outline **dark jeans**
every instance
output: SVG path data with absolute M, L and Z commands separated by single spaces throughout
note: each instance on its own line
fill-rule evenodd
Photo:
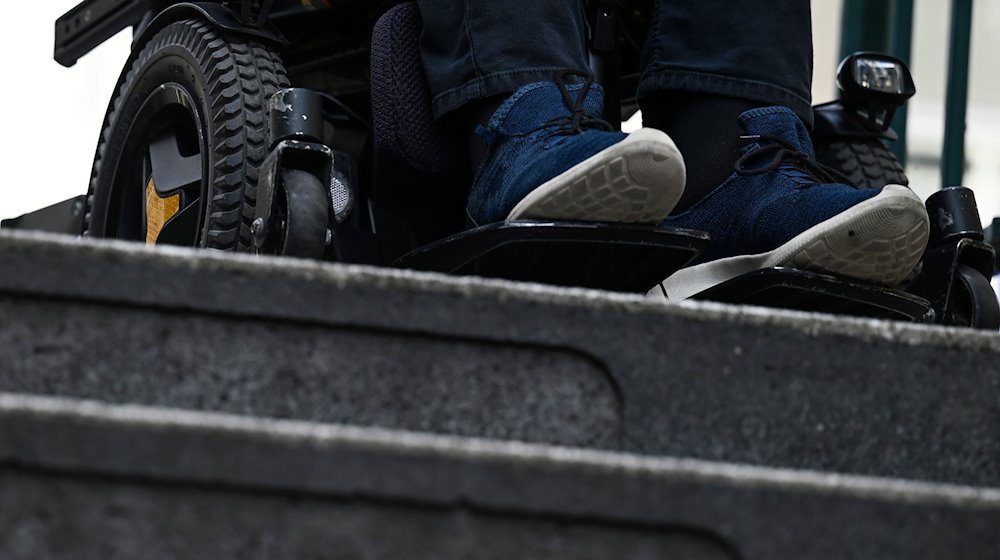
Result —
M 811 126 L 810 96 L 812 67 L 812 38 L 809 0 L 658 0 L 642 58 L 644 69 L 638 92 L 641 106 L 653 94 L 672 91 L 698 92 L 739 98 L 768 105 L 785 105 L 793 110 Z M 419 0 L 424 27 L 421 43 L 422 58 L 434 100 L 434 115 L 441 116 L 477 99 L 512 92 L 528 82 L 552 80 L 566 70 L 589 72 L 585 43 L 587 32 L 581 0 Z

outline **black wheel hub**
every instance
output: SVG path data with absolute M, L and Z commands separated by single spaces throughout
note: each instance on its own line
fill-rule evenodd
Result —
M 201 114 L 192 95 L 181 84 L 167 83 L 159 86 L 148 95 L 131 121 L 113 181 L 108 214 L 107 237 L 191 246 L 200 244 L 206 186 L 204 179 L 207 175 L 205 157 L 207 142 Z

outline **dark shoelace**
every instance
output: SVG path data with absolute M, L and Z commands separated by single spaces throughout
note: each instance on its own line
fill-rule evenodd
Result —
M 742 175 L 753 175 L 765 173 L 776 170 L 783 164 L 790 164 L 804 171 L 821 183 L 842 183 L 853 187 L 851 180 L 841 173 L 813 159 L 784 138 L 770 135 L 755 135 L 743 137 L 748 140 L 771 142 L 743 155 L 734 163 L 735 172 Z M 747 167 L 753 162 L 757 161 L 769 155 L 772 157 L 768 163 L 760 167 Z
M 570 114 L 557 117 L 543 123 L 541 127 L 546 128 L 558 125 L 557 129 L 551 132 L 548 136 L 561 135 L 573 135 L 581 133 L 586 129 L 597 129 L 605 131 L 613 130 L 612 125 L 606 121 L 587 115 L 584 110 L 584 102 L 594 82 L 592 75 L 574 71 L 566 71 L 555 81 L 560 92 L 564 105 L 570 110 Z M 573 77 L 581 77 L 585 80 L 575 101 L 567 88 L 567 81 Z

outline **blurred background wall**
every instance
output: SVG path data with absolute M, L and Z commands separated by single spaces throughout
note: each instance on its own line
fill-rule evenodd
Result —
M 915 191 L 925 198 L 942 186 L 940 173 L 944 117 L 944 109 L 950 5 L 947 0 L 915 0 L 913 39 L 913 55 L 910 65 L 918 91 L 909 104 L 907 174 Z M 994 216 L 1000 216 L 1000 71 L 1000 58 L 995 50 L 997 33 L 1000 28 L 1000 2 L 993 0 L 981 0 L 974 2 L 966 142 L 966 167 L 963 183 L 975 190 L 984 226 L 988 225 Z M 835 87 L 833 79 L 839 53 L 839 35 L 842 5 L 841 0 L 812 0 L 813 9 L 815 70 L 813 94 L 815 102 L 832 98 Z
M 129 32 L 123 32 L 66 70 L 52 60 L 53 26 L 55 19 L 76 4 L 78 0 L 49 0 L 33 3 L 0 21 L 0 65 L 3 75 L 0 99 L 2 130 L 0 137 L 0 168 L 4 169 L 0 186 L 0 218 L 13 217 L 86 191 L 91 162 L 107 104 L 129 49 Z M 943 124 L 949 2 L 941 0 L 916 0 L 912 71 L 919 91 L 909 104 L 909 174 L 913 188 L 924 197 L 940 187 L 940 158 Z M 991 47 L 1000 26 L 1000 1 L 981 0 L 974 5 L 969 114 L 966 144 L 967 168 L 964 183 L 976 190 L 984 225 L 1000 212 L 1000 64 Z M 813 0 L 815 74 L 813 93 L 816 102 L 831 100 L 835 94 L 834 73 L 839 56 L 841 0 Z
M 64 68 L 53 60 L 54 23 L 57 18 L 77 4 L 78 0 L 31 1 L 0 20 L 0 101 L 2 129 L 0 136 L 0 218 L 12 217 L 86 192 L 95 148 L 109 100 L 129 51 L 130 33 L 126 30 L 83 58 L 72 68 Z

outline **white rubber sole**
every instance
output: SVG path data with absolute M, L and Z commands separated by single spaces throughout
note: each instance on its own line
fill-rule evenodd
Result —
M 508 216 L 507 220 L 528 219 L 545 219 L 632 223 L 658 223 L 667 217 L 679 200 L 683 192 L 686 174 L 682 156 L 672 140 L 663 132 L 655 129 L 643 128 L 630 134 L 623 140 L 592 156 L 536 188 L 517 204 Z
M 765 253 L 724 258 L 680 270 L 649 292 L 649 296 L 674 300 L 685 299 L 711 287 L 756 269 L 784 266 L 834 274 L 859 280 L 892 286 L 902 281 L 917 265 L 926 246 L 929 233 L 929 220 L 920 198 L 909 189 L 898 185 L 888 185 L 877 195 L 805 231 L 776 249 Z

